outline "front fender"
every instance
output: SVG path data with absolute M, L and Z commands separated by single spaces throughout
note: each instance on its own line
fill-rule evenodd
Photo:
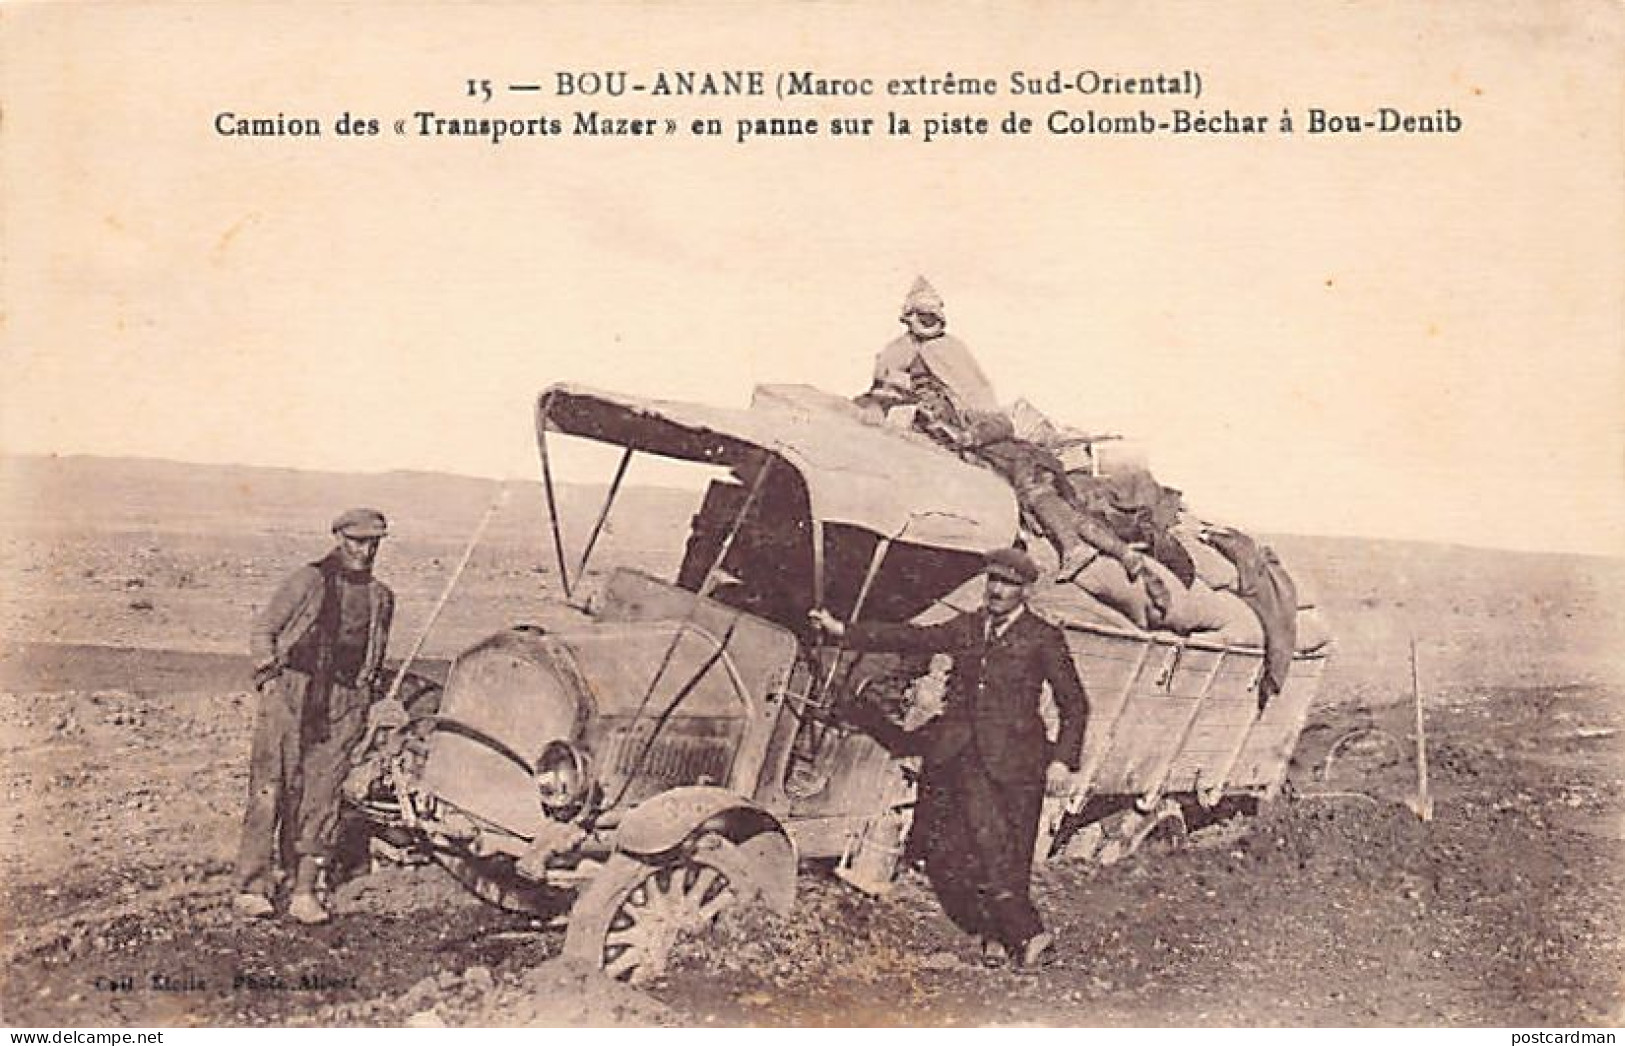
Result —
M 787 913 L 793 903 L 797 860 L 792 842 L 778 820 L 765 809 L 735 793 L 715 786 L 693 786 L 674 789 L 649 799 L 628 813 L 615 832 L 615 849 L 649 861 L 675 852 L 684 842 L 704 834 L 729 841 L 737 869 L 748 882 L 737 884 L 757 891 L 765 905 L 777 913 Z

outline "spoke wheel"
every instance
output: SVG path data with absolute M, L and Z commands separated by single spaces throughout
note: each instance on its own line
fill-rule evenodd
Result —
M 583 892 L 571 914 L 564 954 L 600 966 L 609 976 L 641 985 L 664 974 L 672 953 L 684 938 L 704 933 L 719 914 L 738 899 L 727 873 L 707 853 L 698 853 L 669 864 L 652 865 L 617 852 Z

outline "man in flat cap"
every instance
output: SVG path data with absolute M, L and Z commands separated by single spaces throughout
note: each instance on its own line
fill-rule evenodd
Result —
M 376 509 L 359 508 L 344 512 L 331 523 L 336 546 L 322 559 L 300 567 L 285 579 L 251 629 L 251 648 L 260 703 L 251 753 L 249 792 L 237 865 L 238 891 L 233 908 L 243 916 L 261 918 L 274 914 L 273 898 L 280 868 L 294 875 L 286 914 L 298 922 L 323 923 L 329 918 L 321 894 L 321 872 L 333 850 L 340 816 L 340 791 L 356 746 L 362 739 L 370 705 L 378 689 L 394 605 L 393 592 L 372 575 L 373 564 L 388 523 Z
M 925 871 L 947 915 L 966 932 L 982 938 L 984 960 L 997 965 L 1009 957 L 1020 967 L 1046 963 L 1053 943 L 1030 897 L 1031 865 L 1045 790 L 1067 791 L 1078 768 L 1088 713 L 1088 699 L 1060 629 L 1030 612 L 1025 602 L 1039 569 L 1026 552 L 1005 547 L 986 554 L 984 607 L 933 626 L 873 623 L 842 624 L 821 607 L 810 612 L 811 622 L 852 649 L 951 654 L 953 661 L 943 713 L 916 731 L 905 732 L 884 719 L 858 710 L 852 720 L 896 754 L 923 757 L 912 850 L 924 858 Z M 1041 695 L 1047 684 L 1059 715 L 1059 736 L 1051 745 L 1040 714 Z

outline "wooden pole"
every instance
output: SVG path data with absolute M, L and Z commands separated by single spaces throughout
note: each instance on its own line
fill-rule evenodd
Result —
M 415 661 L 439 615 L 448 601 L 451 593 L 467 566 L 492 517 L 508 499 L 509 493 L 508 485 L 504 482 L 499 485 L 497 494 L 487 508 L 470 538 L 459 561 L 419 632 L 413 645 L 396 673 L 385 700 L 396 700 L 411 663 Z
M 1417 793 L 1412 808 L 1422 822 L 1431 822 L 1433 815 L 1433 807 L 1430 791 L 1423 708 L 1419 675 L 1417 644 L 1414 635 L 1410 637 L 1410 657 L 1415 713 L 1415 726 Z

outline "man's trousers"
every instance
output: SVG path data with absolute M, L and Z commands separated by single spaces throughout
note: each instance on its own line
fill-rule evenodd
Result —
M 270 896 L 274 891 L 278 868 L 291 875 L 302 858 L 322 860 L 330 856 L 337 834 L 341 805 L 341 790 L 366 724 L 368 696 L 351 687 L 318 685 L 309 674 L 286 669 L 262 689 L 250 757 L 249 791 L 237 864 L 238 889 Z

